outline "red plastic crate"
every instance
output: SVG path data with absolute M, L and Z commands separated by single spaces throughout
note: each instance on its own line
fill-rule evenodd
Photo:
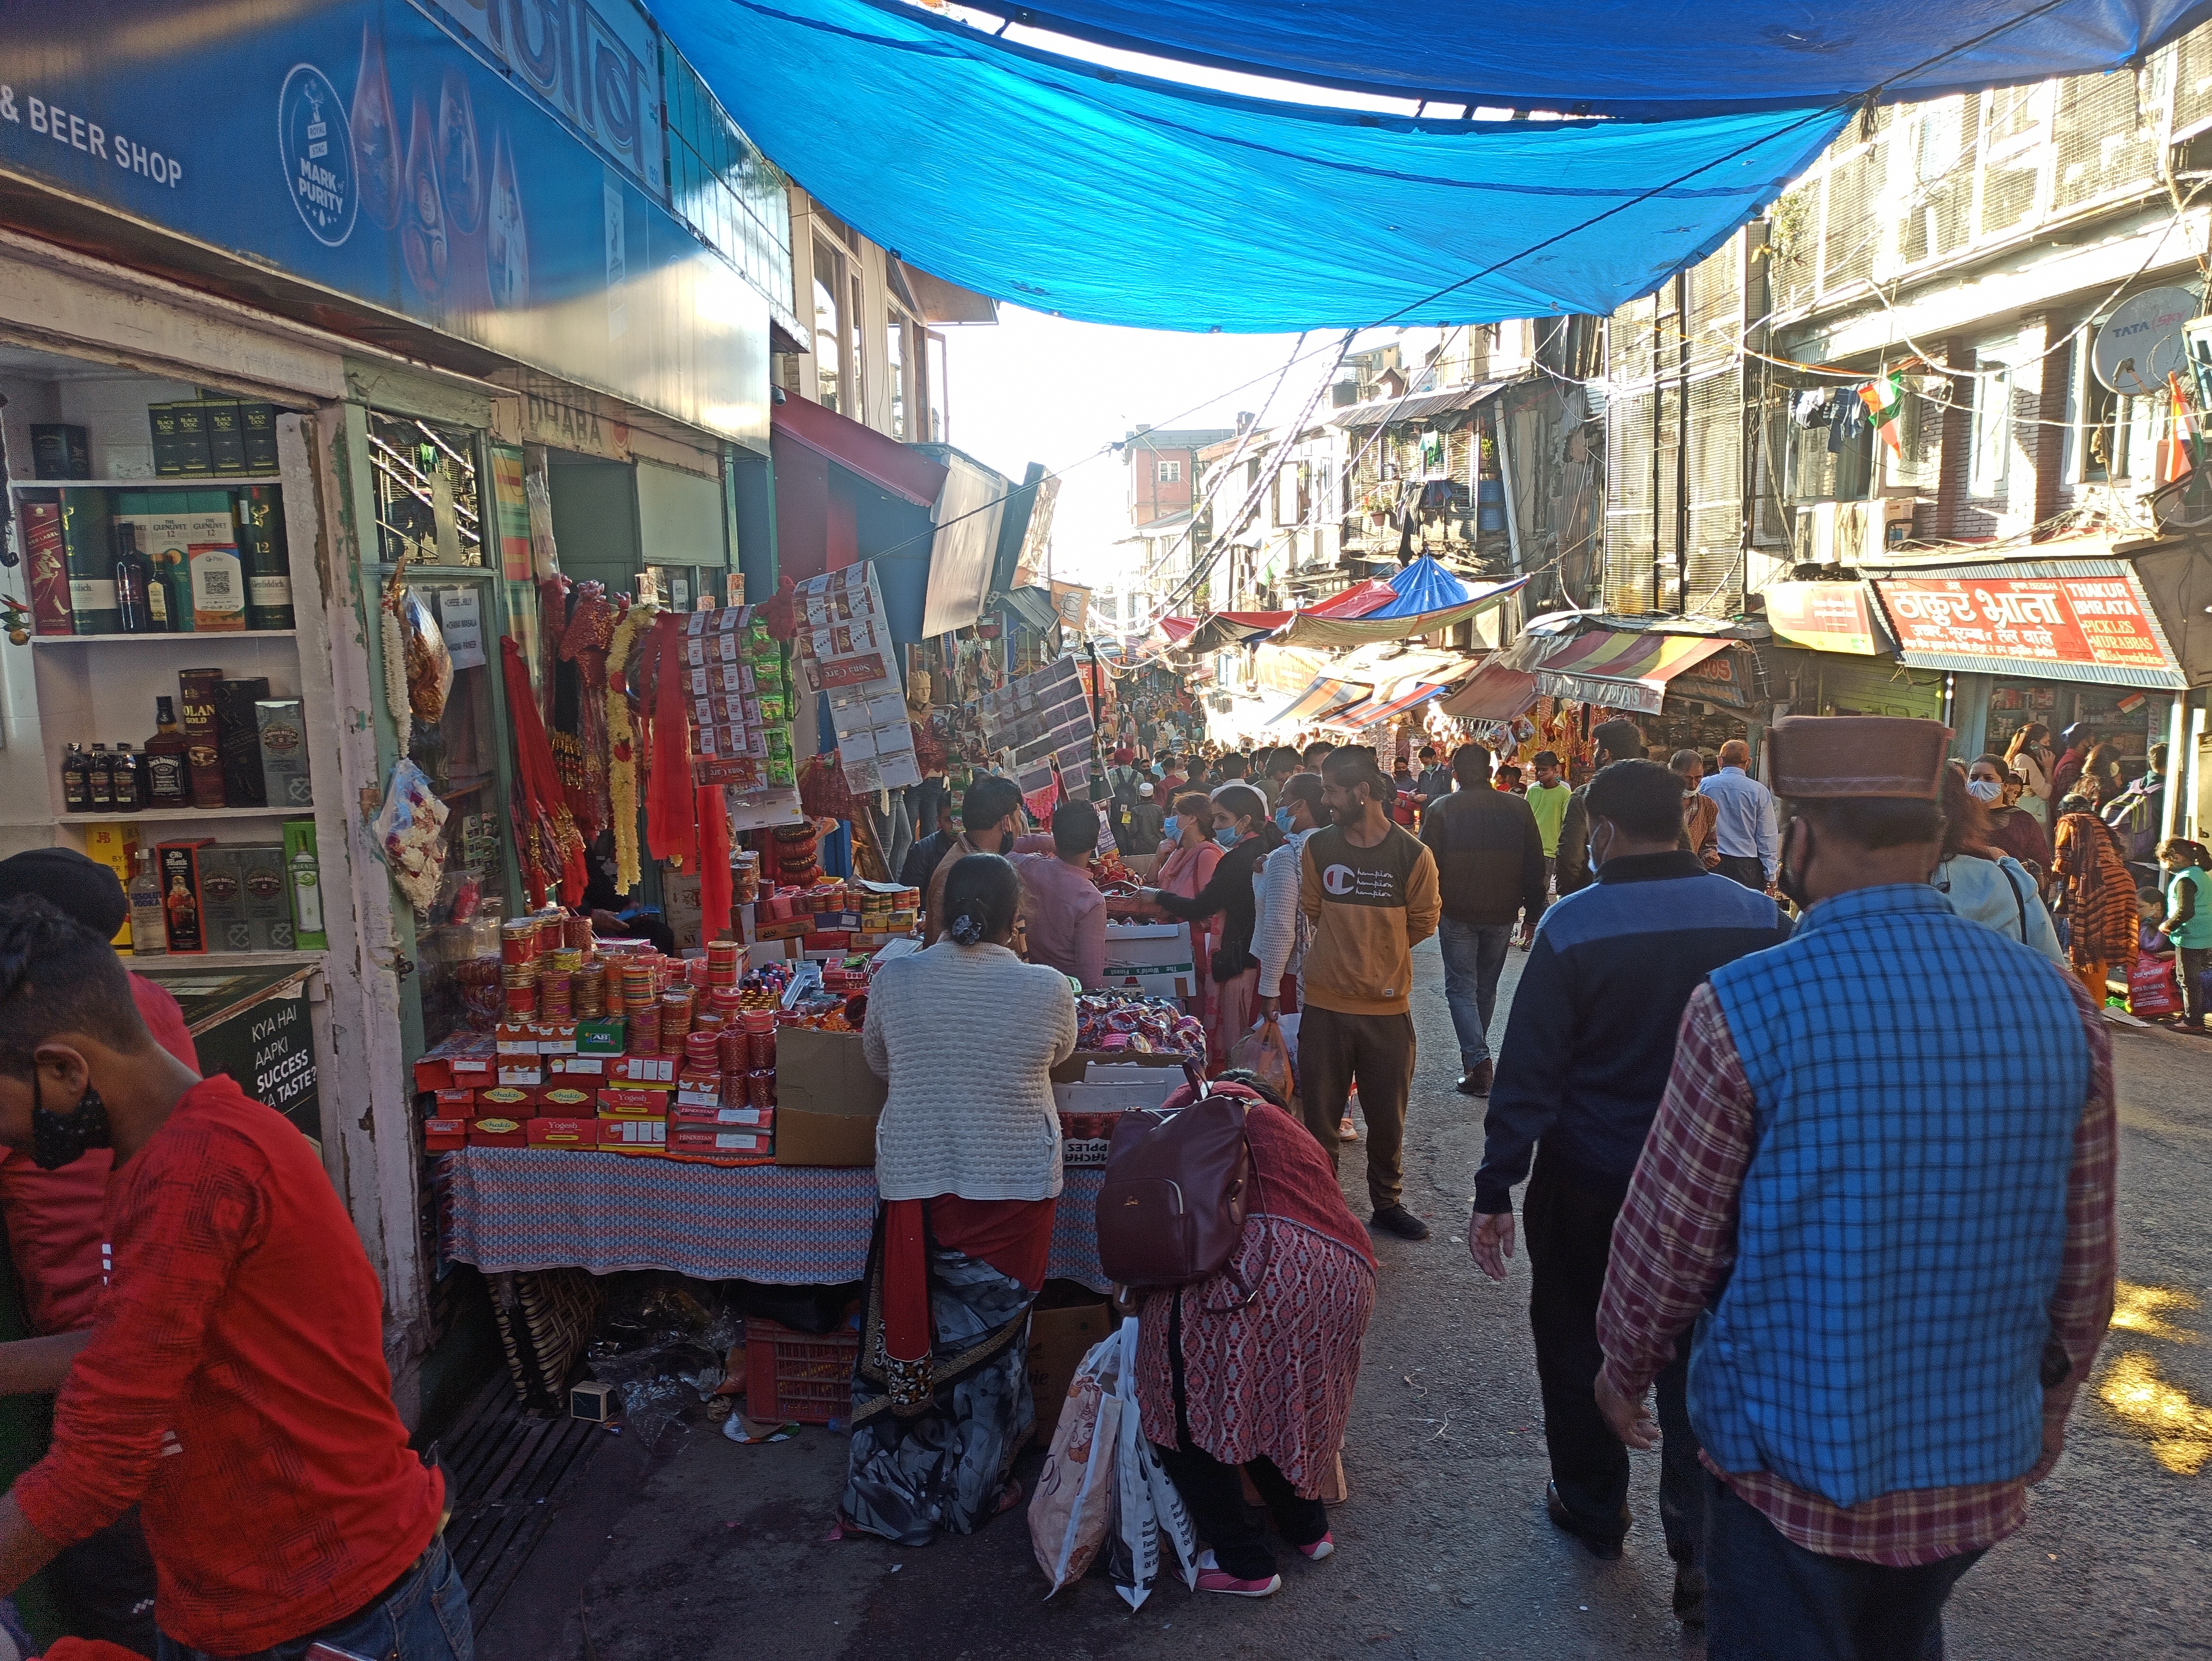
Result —
M 745 1323 L 748 1417 L 761 1421 L 821 1425 L 850 1421 L 853 1377 L 860 1346 L 859 1333 L 844 1329 L 822 1335 L 797 1332 L 769 1320 L 750 1317 Z

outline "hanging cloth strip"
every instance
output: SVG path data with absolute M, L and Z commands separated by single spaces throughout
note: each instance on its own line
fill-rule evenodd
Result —
M 697 816 L 685 699 L 682 614 L 668 611 L 657 618 L 649 647 L 653 717 L 650 740 L 651 774 L 647 784 L 647 848 L 652 857 L 671 862 L 679 869 L 694 869 L 699 853 Z
M 605 696 L 611 816 L 616 849 L 615 886 L 623 896 L 634 892 L 641 877 L 637 823 L 640 800 L 639 776 L 641 751 L 634 715 L 637 705 L 632 693 L 634 664 L 641 654 L 659 608 L 649 605 L 627 605 L 617 620 L 606 657 L 607 689 Z
M 601 582 L 586 580 L 574 586 L 568 624 L 560 639 L 558 654 L 564 678 L 574 681 L 573 690 L 565 685 L 560 691 L 560 702 L 574 707 L 573 733 L 577 753 L 578 776 L 573 783 L 564 774 L 563 783 L 570 806 L 587 843 L 594 841 L 611 820 L 609 776 L 609 734 L 606 708 L 607 658 L 617 614 Z
M 527 669 L 517 643 L 510 637 L 501 639 L 501 656 L 516 751 L 518 843 L 536 904 L 543 904 L 556 890 L 562 904 L 573 908 L 580 903 L 586 880 L 584 843 L 562 794 L 550 748 L 539 715 Z

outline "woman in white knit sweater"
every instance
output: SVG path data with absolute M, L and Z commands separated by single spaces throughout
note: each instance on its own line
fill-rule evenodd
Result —
M 1034 1421 L 1026 1366 L 1028 1312 L 1043 1281 L 1056 1199 L 1062 1185 L 1060 1130 L 1048 1071 L 1074 1050 L 1077 1014 L 1066 976 L 1021 960 L 1009 947 L 1022 901 L 1014 868 L 997 855 L 970 855 L 951 866 L 944 887 L 945 936 L 925 951 L 884 965 L 871 985 L 862 1049 L 870 1065 L 890 1086 L 878 1130 L 878 1217 L 854 1389 L 854 1431 L 842 1512 L 851 1525 L 907 1545 L 926 1544 L 939 1529 L 965 1534 L 1021 1498 L 1010 1468 Z

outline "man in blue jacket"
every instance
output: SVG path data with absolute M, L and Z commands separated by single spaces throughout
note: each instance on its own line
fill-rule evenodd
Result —
M 1680 782 L 1661 764 L 1632 758 L 1601 769 L 1585 794 L 1595 884 L 1562 898 L 1544 916 L 1512 1007 L 1487 1111 L 1486 1152 L 1475 1180 L 1469 1247 L 1486 1275 L 1502 1281 L 1515 1239 L 1510 1190 L 1534 1168 L 1522 1203 L 1533 1278 L 1529 1305 L 1553 1478 L 1546 1499 L 1550 1518 L 1601 1559 L 1618 1558 L 1627 1524 L 1628 1454 L 1599 1409 L 1593 1390 L 1603 1360 L 1595 1329 L 1614 1220 L 1668 1079 L 1680 1015 L 1692 992 L 1715 968 L 1786 940 L 1790 927 L 1774 900 L 1705 870 L 1696 854 L 1680 849 Z M 1674 1608 L 1688 1624 L 1702 1620 L 1703 1486 L 1684 1405 L 1684 1362 L 1680 1358 L 1658 1378 L 1662 1448 L 1661 1523 L 1677 1568 Z

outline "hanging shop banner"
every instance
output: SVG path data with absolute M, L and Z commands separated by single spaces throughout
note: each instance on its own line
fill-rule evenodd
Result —
M 2047 678 L 2176 690 L 2186 686 L 2141 589 L 2131 575 L 2120 571 L 2097 576 L 1911 578 L 1877 580 L 1880 599 L 1908 666 L 1981 672 L 2039 674 Z
M 1881 636 L 1875 610 L 1865 584 L 1858 582 L 1786 582 L 1771 584 L 1759 592 L 1765 605 L 1765 619 L 1777 640 L 1833 654 L 1873 656 L 1889 648 Z
M 733 439 L 767 444 L 768 301 L 647 192 L 661 174 L 656 79 L 647 77 L 636 27 L 609 25 L 627 0 L 498 6 L 512 79 L 408 0 L 0 0 L 0 168 L 114 210 L 261 268 L 341 295 Z M 597 137 L 638 126 L 634 157 L 617 144 L 601 155 L 552 112 L 587 97 Z M 544 82 L 533 64 L 556 82 L 550 106 L 520 88 Z
M 1049 584 L 1054 608 L 1065 627 L 1079 642 L 1087 630 L 1091 588 L 1085 586 L 1055 581 Z
M 1688 665 L 1668 684 L 1670 696 L 1743 708 L 1753 702 L 1751 656 L 1746 649 L 1723 650 Z

